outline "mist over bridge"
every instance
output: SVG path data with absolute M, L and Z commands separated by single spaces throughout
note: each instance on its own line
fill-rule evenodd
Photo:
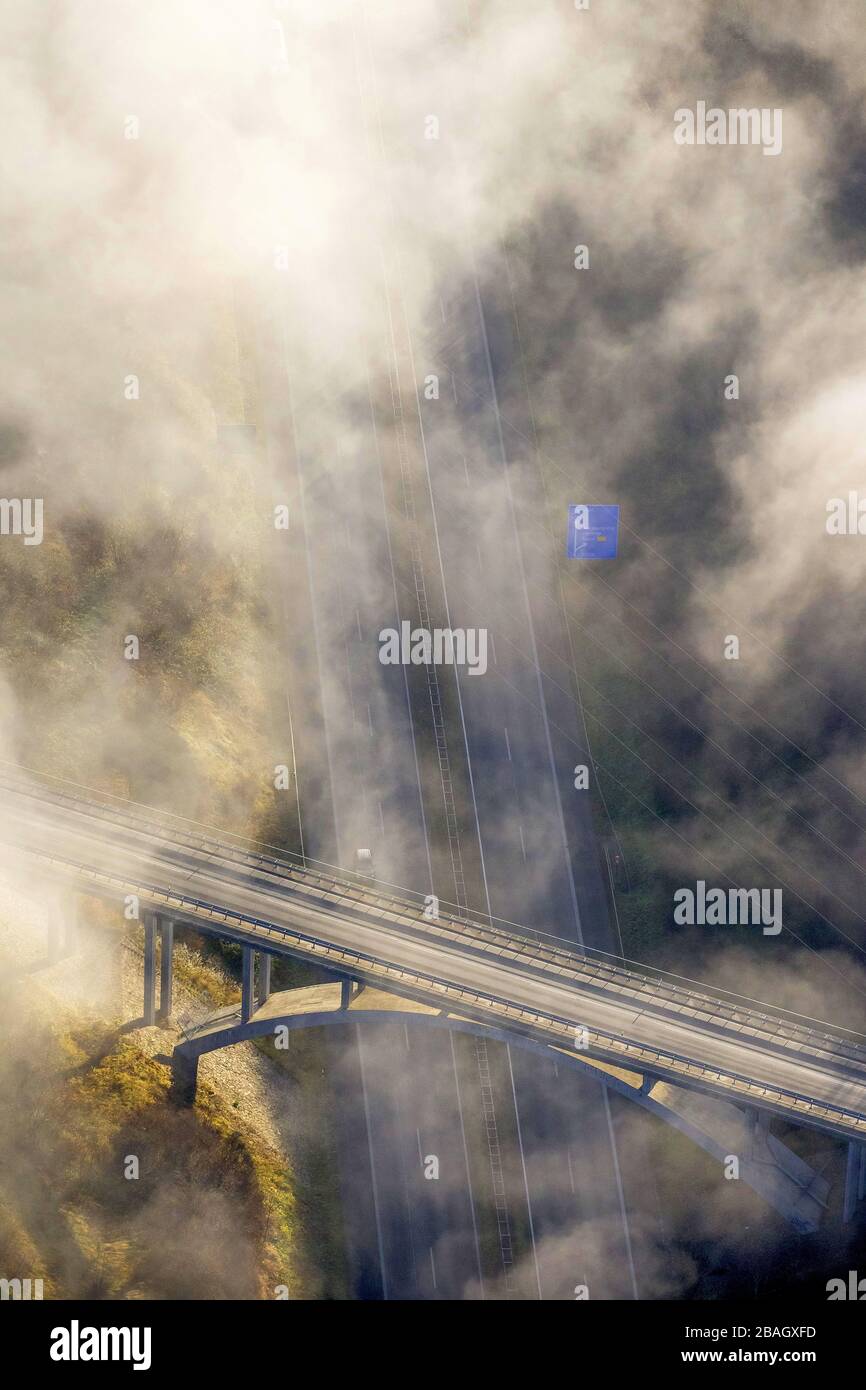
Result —
M 862 1141 L 866 1134 L 866 1037 L 610 956 L 562 946 L 555 938 L 443 909 L 429 921 L 424 898 L 228 836 L 215 836 L 170 816 L 94 794 L 79 795 L 46 780 L 0 771 L 0 838 L 10 868 L 112 900 L 137 899 L 145 925 L 144 1025 L 156 1021 L 156 938 L 162 936 L 160 1014 L 171 1014 L 171 969 L 174 923 L 232 940 L 242 947 L 243 983 L 240 1009 L 191 1031 L 176 1050 L 175 1065 L 179 1089 L 194 1090 L 195 1064 L 204 1051 L 286 1027 L 307 1026 L 370 1014 L 360 988 L 383 1009 L 421 1026 L 466 1028 L 546 1052 L 565 1064 L 581 1067 L 678 1125 L 713 1152 L 744 1152 L 736 1127 L 751 1138 L 755 1163 L 775 1167 L 775 1199 L 804 1229 L 814 1229 L 826 1199 L 826 1185 L 766 1132 L 772 1115 L 822 1130 L 850 1143 L 848 1211 L 863 1189 Z M 270 994 L 270 963 L 275 955 L 314 963 L 336 980 L 326 1006 Z M 700 1120 L 701 1096 L 725 1103 L 729 1131 L 706 1143 L 711 1121 Z

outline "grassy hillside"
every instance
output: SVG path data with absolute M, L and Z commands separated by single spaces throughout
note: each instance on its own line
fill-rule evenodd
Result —
M 269 596 L 277 591 L 267 541 L 274 535 L 269 494 L 262 477 L 248 382 L 254 377 L 238 344 L 234 313 L 226 306 L 216 312 L 205 360 L 179 369 L 143 339 L 132 356 L 147 388 L 135 404 L 106 406 L 104 428 L 88 452 L 76 439 L 73 466 L 32 449 L 26 431 L 9 428 L 0 440 L 0 466 L 26 469 L 28 494 L 45 497 L 45 537 L 41 546 L 0 545 L 0 753 L 31 767 L 247 835 L 276 828 L 294 849 L 297 825 L 273 789 L 273 766 L 286 760 L 285 651 Z M 47 1296 L 241 1298 L 272 1297 L 280 1285 L 294 1298 L 323 1292 L 312 1253 L 338 1217 L 320 1206 L 335 1199 L 316 1179 L 302 1192 L 286 1161 L 206 1082 L 194 1110 L 178 1110 L 168 1100 L 169 1070 L 108 1016 L 71 1009 L 53 1030 L 21 1019 L 21 1037 L 0 1053 L 0 1274 L 44 1277 Z M 178 952 L 178 981 L 209 1007 L 227 1002 L 234 992 L 231 952 L 214 973 L 200 942 L 191 937 Z M 343 1292 L 338 1239 L 331 1238 L 327 1290 L 334 1297 Z M 139 1160 L 140 1177 L 129 1180 L 122 1170 L 129 1154 Z M 309 1078 L 321 1072 L 313 1044 L 306 1050 Z M 96 906 L 86 909 L 91 928 L 108 929 Z M 18 968 L 13 955 L 2 964 L 0 987 Z M 130 635 L 139 639 L 137 660 L 124 655 Z

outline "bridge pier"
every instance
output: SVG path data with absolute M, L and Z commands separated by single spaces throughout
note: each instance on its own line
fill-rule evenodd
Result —
M 242 987 L 241 1022 L 246 1025 L 250 1020 L 254 1011 L 253 987 L 255 955 L 254 948 L 244 945 L 242 949 Z
M 160 988 L 158 1017 L 162 1020 L 169 1020 L 172 1012 L 174 925 L 173 920 L 163 917 L 160 921 L 161 954 L 160 961 Z
M 156 913 L 146 912 L 143 919 L 144 935 L 144 989 L 143 1022 L 145 1027 L 154 1026 L 156 1013 L 156 933 L 158 918 Z
M 270 953 L 259 953 L 258 962 L 258 1006 L 260 1007 L 267 1002 L 271 992 L 271 977 L 272 957 Z
M 351 976 L 339 976 L 341 989 L 340 1008 L 344 1010 L 348 1008 L 352 999 L 361 993 L 364 988 L 364 981 Z
M 770 1117 L 767 1112 L 755 1107 L 751 1112 L 752 1146 L 752 1157 L 761 1152 L 761 1146 L 765 1145 L 770 1132 Z

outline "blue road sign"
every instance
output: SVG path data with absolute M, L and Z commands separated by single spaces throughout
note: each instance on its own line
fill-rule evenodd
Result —
M 569 506 L 567 549 L 567 558 L 584 559 L 616 558 L 617 552 L 619 505 L 574 504 Z

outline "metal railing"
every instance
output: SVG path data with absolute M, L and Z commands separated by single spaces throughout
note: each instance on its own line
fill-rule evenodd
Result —
M 113 892 L 132 892 L 199 920 L 203 918 L 237 929 L 250 928 L 291 951 L 290 941 L 298 955 L 338 964 L 343 971 L 396 983 L 405 991 L 454 1001 L 488 1021 L 504 1020 L 507 1026 L 528 1033 L 538 1033 L 544 1041 L 574 1047 L 577 1026 L 574 1021 L 544 1010 L 532 1009 L 473 987 L 462 986 L 437 975 L 390 963 L 370 953 L 330 943 L 316 936 L 142 880 L 105 872 L 58 855 L 40 852 L 39 859 L 75 873 L 89 883 L 111 888 Z M 856 1136 L 866 1134 L 866 1112 L 823 1101 L 791 1089 L 761 1082 L 727 1068 L 720 1068 L 663 1048 L 629 1041 L 600 1027 L 579 1028 L 599 1056 L 680 1080 L 684 1078 L 782 1108 Z
M 103 802 L 51 787 L 48 796 L 40 785 L 26 784 L 0 769 L 0 785 L 38 801 L 48 800 L 104 820 L 108 812 L 114 831 L 119 823 L 138 833 L 164 840 L 170 832 L 169 849 L 186 848 L 232 865 L 269 874 L 298 892 L 327 898 L 331 903 L 386 919 L 411 932 L 477 945 L 483 950 L 608 992 L 631 993 L 642 1003 L 668 1006 L 672 1012 L 733 1031 L 742 1036 L 753 1036 L 793 1052 L 800 1046 L 838 1060 L 866 1066 L 866 1037 L 774 1006 L 751 1000 L 618 957 L 583 947 L 576 950 L 550 944 L 540 933 L 527 930 L 509 931 L 468 914 L 440 915 L 438 921 L 425 918 L 421 895 L 385 893 L 373 888 L 363 876 L 311 866 L 311 862 L 288 852 L 252 850 L 230 842 L 243 837 L 222 838 L 185 828 L 180 820 L 162 812 L 145 815 L 123 803 L 116 805 L 107 796 Z

